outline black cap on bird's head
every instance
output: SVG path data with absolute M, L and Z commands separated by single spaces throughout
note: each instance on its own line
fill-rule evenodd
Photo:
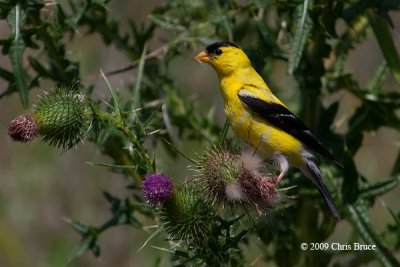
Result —
M 217 54 L 218 56 L 221 47 L 234 47 L 239 48 L 236 44 L 226 41 L 222 41 L 224 42 L 216 42 L 206 47 L 206 50 L 208 54 Z
M 243 50 L 239 48 L 236 44 L 230 42 L 224 41 L 226 42 L 216 42 L 206 47 L 206 49 L 198 54 L 192 58 L 197 61 L 206 63 L 211 65 L 217 73 L 220 78 L 230 75 L 235 71 L 250 67 L 251 67 L 251 63 L 249 59 Z
M 226 47 L 231 47 L 240 48 L 235 44 L 227 41 L 223 41 L 221 42 L 216 42 L 206 47 L 205 51 L 203 51 L 197 54 L 193 59 L 199 61 L 207 63 L 210 63 L 211 58 L 222 54 L 222 52 L 221 48 Z

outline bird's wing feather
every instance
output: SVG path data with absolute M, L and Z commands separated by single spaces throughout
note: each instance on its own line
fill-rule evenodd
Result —
M 242 103 L 246 105 L 248 109 L 260 116 L 268 122 L 278 128 L 291 135 L 303 143 L 307 147 L 312 150 L 331 160 L 337 164 L 341 165 L 333 156 L 330 152 L 326 150 L 306 125 L 284 106 L 279 103 L 268 102 L 259 98 L 258 96 L 246 90 L 239 90 L 238 96 Z

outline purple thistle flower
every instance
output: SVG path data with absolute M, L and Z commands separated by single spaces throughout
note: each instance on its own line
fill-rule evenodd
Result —
M 169 177 L 159 173 L 153 174 L 147 174 L 143 183 L 142 191 L 145 197 L 151 205 L 161 205 L 172 196 L 173 190 L 173 185 Z
M 8 134 L 14 141 L 21 142 L 26 142 L 30 141 L 34 138 L 35 138 L 38 133 L 38 124 L 36 120 L 30 115 L 28 114 L 24 114 L 26 115 L 20 115 L 10 122 L 10 124 L 8 128 Z

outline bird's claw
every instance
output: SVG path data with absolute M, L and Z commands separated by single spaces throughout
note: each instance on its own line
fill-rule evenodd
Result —
M 279 175 L 274 177 L 272 180 L 273 183 L 278 184 L 284 176 L 284 173 L 280 173 Z

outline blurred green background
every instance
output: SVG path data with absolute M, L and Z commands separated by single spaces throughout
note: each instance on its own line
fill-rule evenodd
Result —
M 60 152 L 37 140 L 28 144 L 13 143 L 7 134 L 8 123 L 18 115 L 24 113 L 17 94 L 1 99 L 0 108 L 0 244 L 0 266 L 8 267 L 33 266 L 61 266 L 76 247 L 80 238 L 62 218 L 74 218 L 91 223 L 105 220 L 109 215 L 108 206 L 101 194 L 104 189 L 120 197 L 127 194 L 124 180 L 102 168 L 90 165 L 86 162 L 110 162 L 90 142 L 80 143 L 74 148 L 65 152 Z M 108 231 L 101 236 L 102 255 L 98 259 L 88 252 L 74 262 L 71 266 L 153 266 L 158 260 L 165 261 L 166 253 L 160 252 L 149 246 L 137 252 L 148 235 L 131 227 L 119 226 Z M 184 89 L 187 94 L 193 97 L 197 107 L 205 113 L 214 107 L 217 119 L 222 126 L 224 119 L 223 109 L 216 76 L 212 69 L 190 60 L 197 50 L 176 57 L 169 66 L 168 72 L 179 88 Z M 72 42 L 67 42 L 71 59 L 78 60 L 81 66 L 82 84 L 96 82 L 95 94 L 99 99 L 108 97 L 104 81 L 99 77 L 99 70 L 109 71 L 117 69 L 130 63 L 127 57 L 112 46 L 104 46 L 99 35 L 77 36 Z M 357 169 L 370 180 L 380 180 L 389 176 L 399 151 L 400 133 L 392 129 L 382 128 L 375 132 L 365 136 L 363 146 L 356 155 Z M 361 85 L 365 85 L 371 74 L 384 59 L 370 31 L 366 40 L 352 50 L 345 67 Z M 111 2 L 109 11 L 124 25 L 128 17 L 146 23 L 149 12 L 157 5 L 162 5 L 162 1 L 139 1 L 120 0 Z M 296 113 L 297 98 L 296 87 L 292 78 L 287 75 L 287 66 L 282 62 L 274 66 L 274 72 L 269 75 L 273 91 Z M 335 131 L 342 132 L 346 129 L 347 120 L 359 104 L 357 99 L 343 90 L 332 97 L 340 100 L 340 110 Z M 380 201 L 376 201 L 371 216 L 378 231 L 391 219 Z M 134 80 L 134 71 L 128 71 L 108 78 L 115 88 L 122 88 Z M 173 176 L 182 176 L 180 172 L 186 173 L 184 167 L 188 162 L 181 162 L 182 169 L 165 162 L 158 162 L 160 168 L 167 174 Z M 400 189 L 398 188 L 390 194 L 380 198 L 398 212 L 400 208 Z M 400 13 L 390 13 L 394 23 L 393 37 L 400 52 Z M 347 222 L 341 222 L 332 240 L 340 241 L 347 233 Z M 157 47 L 169 34 L 160 30 L 149 47 Z M 400 90 L 390 73 L 384 87 Z M 8 26 L 4 21 L 0 21 L 0 36 L 5 36 L 9 34 Z M 4 68 L 10 68 L 10 61 L 1 54 L 0 63 Z M 31 90 L 30 95 L 31 104 L 35 102 L 38 90 Z M 258 258 L 257 249 L 249 254 L 250 262 Z M 51 88 L 53 84 L 44 84 L 42 89 Z M 6 84 L 0 79 L 0 88 L 5 88 Z M 147 226 L 151 226 L 155 222 L 149 221 Z M 334 100 L 327 99 L 325 105 Z M 263 266 L 261 262 L 254 266 Z

